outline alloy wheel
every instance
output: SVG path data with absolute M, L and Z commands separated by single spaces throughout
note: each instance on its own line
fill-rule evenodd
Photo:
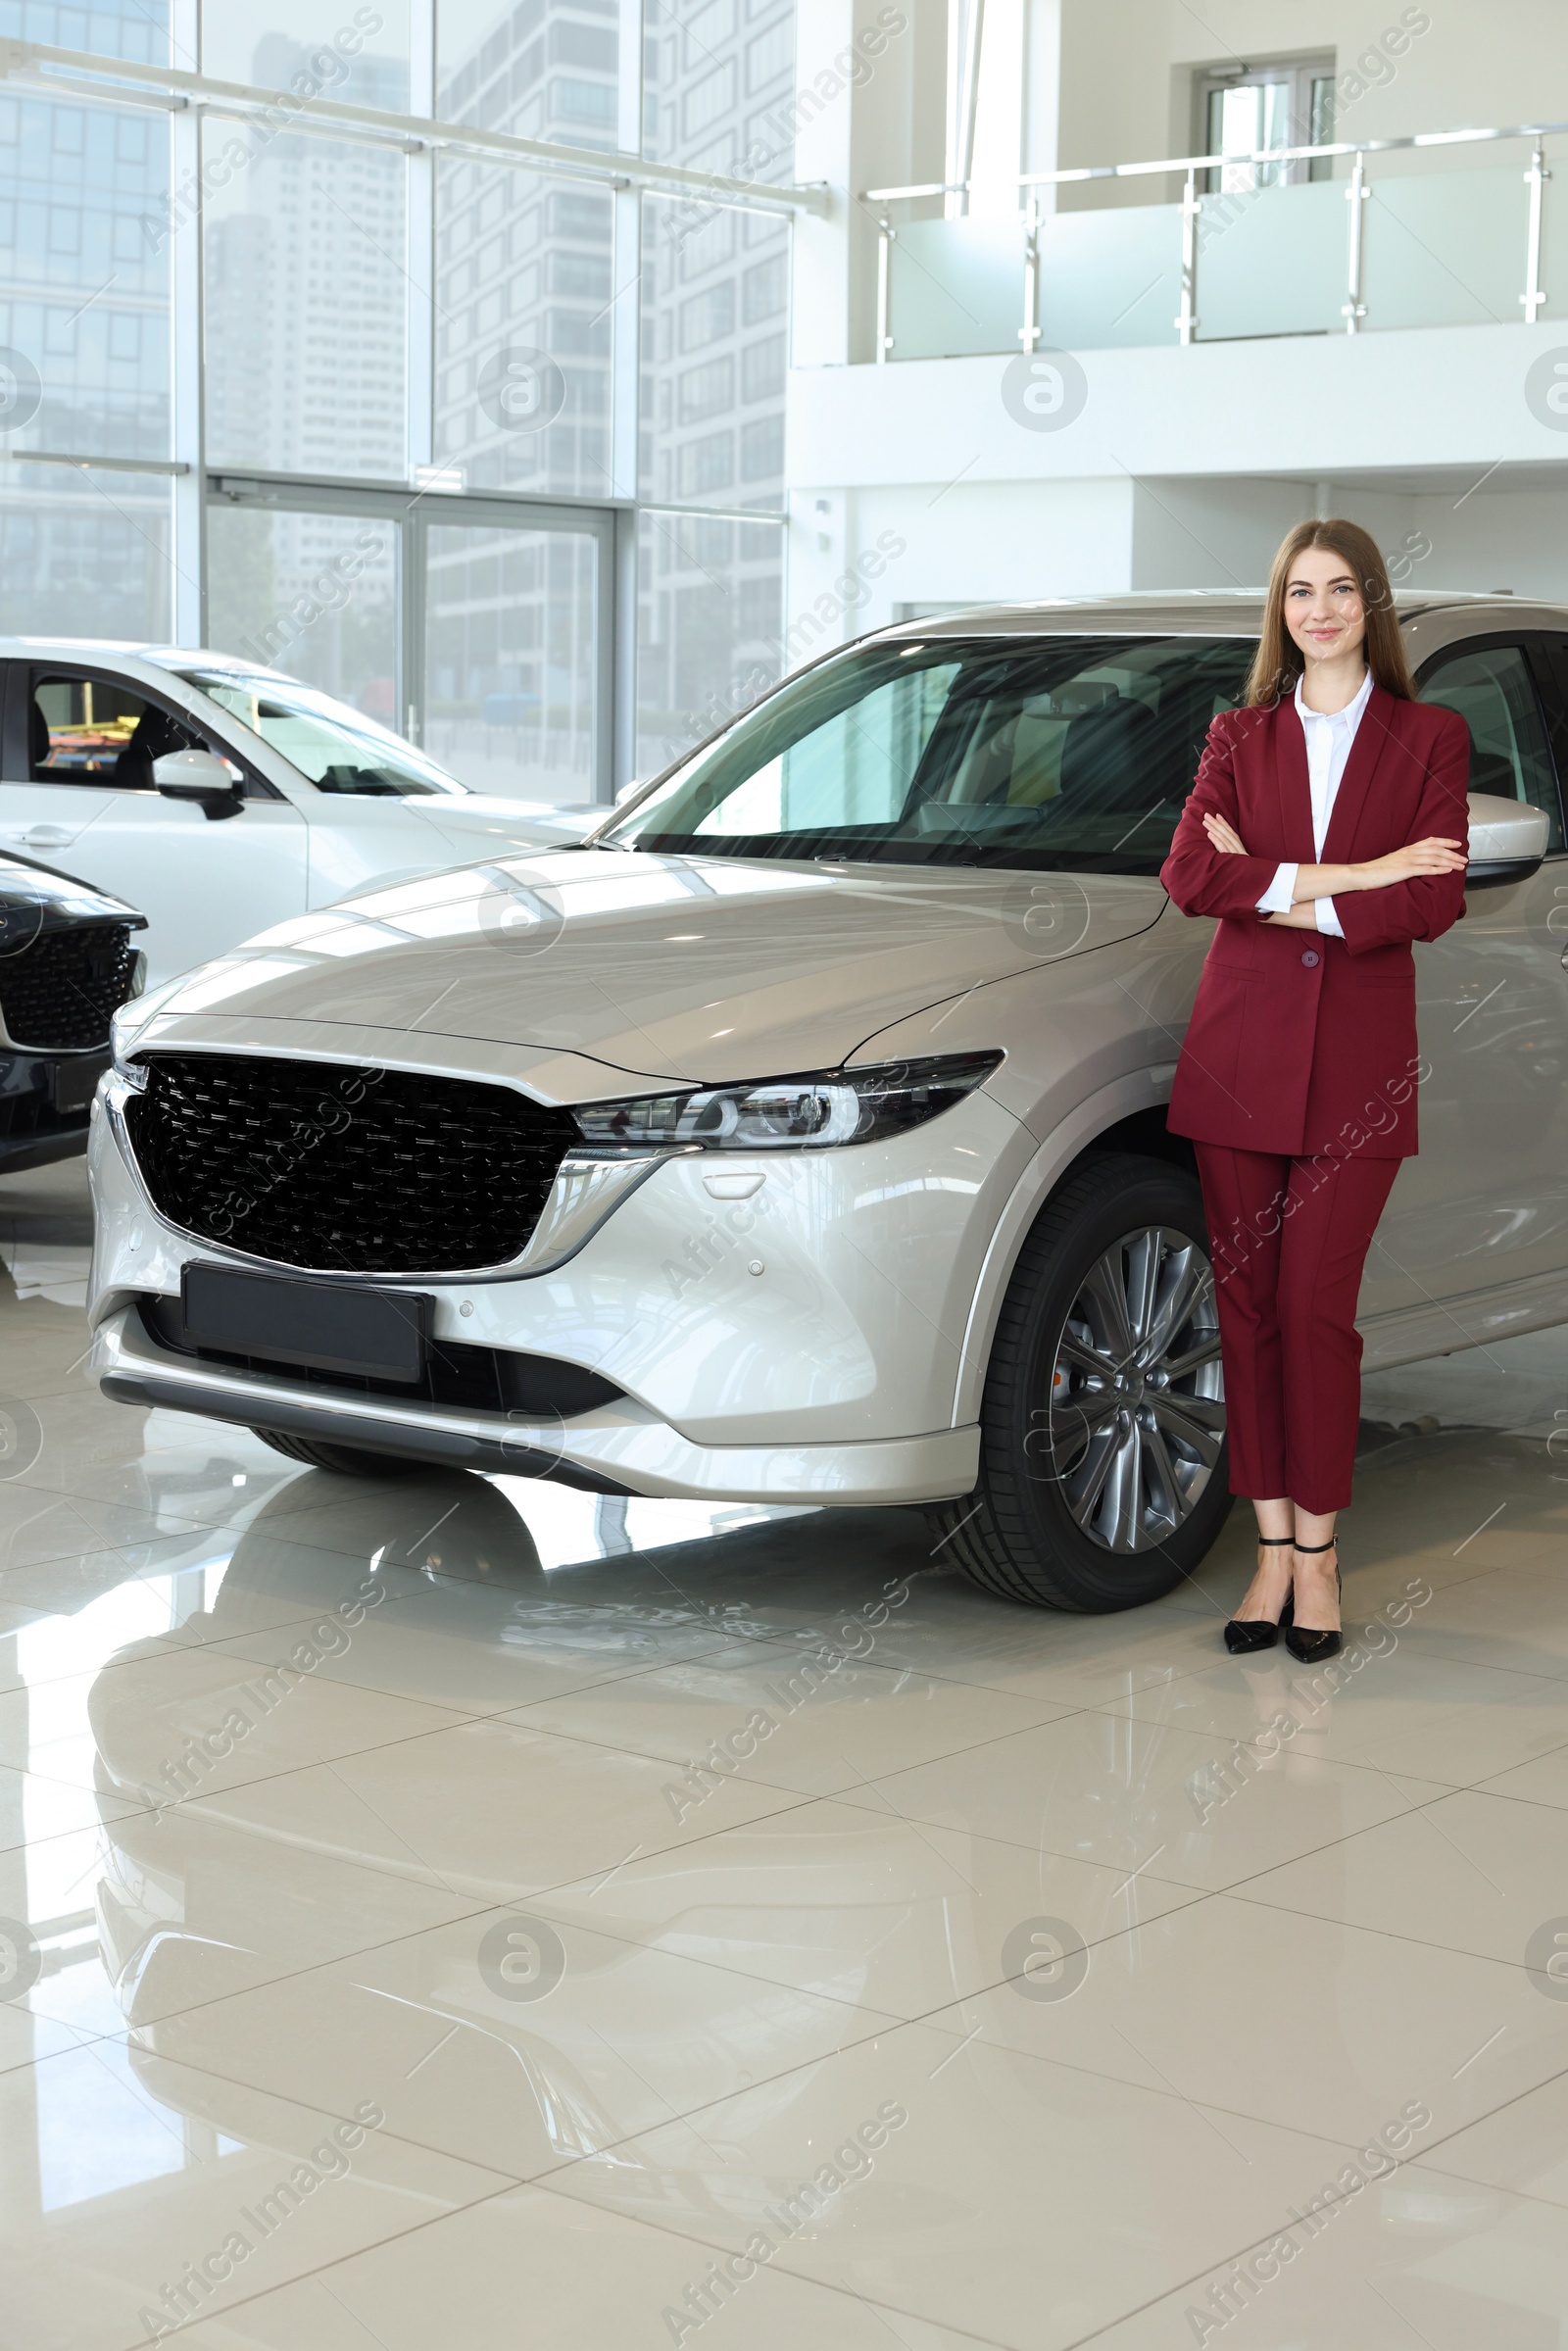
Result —
M 1029 1446 L 1037 1468 L 1058 1481 L 1067 1509 L 1084 1534 L 1109 1552 L 1147 1551 L 1167 1540 L 1196 1508 L 1219 1460 L 1226 1421 L 1212 1268 L 1204 1249 L 1188 1235 L 1161 1225 L 1128 1233 L 1098 1256 L 1078 1288 L 1057 1342 L 1048 1400 L 1035 1417 L 1043 1426 Z

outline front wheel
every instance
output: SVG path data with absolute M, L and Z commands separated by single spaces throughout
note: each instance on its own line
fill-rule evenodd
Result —
M 1230 1509 L 1218 1323 L 1200 1191 L 1196 1179 L 1166 1162 L 1107 1152 L 1086 1162 L 1044 1208 L 1020 1255 L 1000 1317 L 984 1392 L 980 1480 L 974 1494 L 926 1513 L 946 1541 L 940 1550 L 986 1590 L 1019 1601 L 1086 1613 L 1111 1612 L 1157 1598 L 1194 1570 L 1214 1541 Z

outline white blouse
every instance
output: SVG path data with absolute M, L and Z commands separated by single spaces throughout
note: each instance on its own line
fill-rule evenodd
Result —
M 1329 714 L 1314 711 L 1303 703 L 1300 680 L 1296 688 L 1295 705 L 1305 737 L 1311 804 L 1315 861 L 1320 861 L 1330 818 L 1358 727 L 1369 699 L 1373 681 L 1369 670 L 1356 696 L 1343 710 Z M 1299 866 L 1298 862 L 1280 862 L 1271 884 L 1255 905 L 1260 913 L 1289 911 Z M 1317 931 L 1343 939 L 1344 935 L 1332 897 L 1313 900 Z

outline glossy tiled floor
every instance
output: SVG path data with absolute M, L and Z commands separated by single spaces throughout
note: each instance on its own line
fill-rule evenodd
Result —
M 951 2351 L 965 2343 L 1142 2351 L 1222 2339 L 1247 2351 L 1537 2351 L 1561 2343 L 1568 2305 L 1568 1989 L 1544 1970 L 1568 1927 L 1568 1472 L 1544 1443 L 1568 1397 L 1568 1337 L 1370 1382 L 1367 1412 L 1428 1426 L 1371 1435 L 1345 1539 L 1354 1665 L 1335 1690 L 1277 1652 L 1244 1667 L 1217 1641 L 1250 1556 L 1237 1518 L 1197 1584 L 1151 1610 L 1095 1621 L 1012 1611 L 947 1573 L 919 1517 L 614 1505 L 518 1482 L 431 1477 L 362 1485 L 294 1469 L 242 1432 L 107 1405 L 80 1379 L 85 1223 L 75 1169 L 0 1184 L 0 1345 L 14 1440 L 0 1469 L 0 2343 L 6 2351 L 122 2351 L 178 2330 L 195 2351 L 615 2351 L 701 2339 L 705 2351 Z

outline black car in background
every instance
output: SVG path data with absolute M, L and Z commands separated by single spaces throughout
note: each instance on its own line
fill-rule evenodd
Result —
M 146 926 L 144 916 L 113 897 L 15 854 L 0 855 L 0 1174 L 40 1165 L 83 1151 L 94 1093 L 109 1060 L 110 1018 L 140 988 L 146 963 L 131 935 Z

